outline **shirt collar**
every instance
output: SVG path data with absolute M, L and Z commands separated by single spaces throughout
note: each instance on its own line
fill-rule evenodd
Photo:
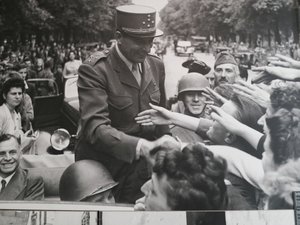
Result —
M 116 44 L 116 50 L 118 54 L 124 63 L 126 64 L 130 71 L 132 71 L 132 67 L 134 63 L 127 59 L 121 52 L 118 46 L 118 44 Z M 137 63 L 138 65 L 138 66 L 140 72 L 142 71 L 141 67 L 141 63 Z
M 6 182 L 6 186 L 8 184 L 16 172 L 13 173 L 7 177 L 5 178 L 4 178 L 0 176 L 1 180 L 5 180 Z

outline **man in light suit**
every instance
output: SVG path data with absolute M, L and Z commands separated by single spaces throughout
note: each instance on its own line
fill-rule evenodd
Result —
M 21 156 L 20 140 L 14 136 L 9 134 L 4 134 L 0 136 L 0 186 L 1 190 L 0 195 L 0 200 L 42 200 L 44 196 L 44 183 L 42 178 L 40 177 L 31 176 L 27 170 L 22 169 L 19 165 L 20 156 Z
M 168 126 L 152 126 L 142 127 L 134 121 L 138 113 L 150 108 L 149 103 L 165 107 L 165 89 L 164 85 L 165 75 L 164 66 L 161 60 L 157 57 L 149 54 L 154 37 L 159 36 L 163 33 L 155 28 L 155 9 L 146 6 L 130 5 L 117 7 L 116 32 L 117 44 L 111 49 L 94 53 L 79 68 L 78 88 L 81 120 L 79 126 L 78 141 L 75 151 L 76 160 L 91 159 L 101 162 L 109 171 L 112 175 L 114 180 L 119 183 L 114 194 L 116 202 L 127 203 L 134 203 L 142 194 L 139 188 L 151 177 L 151 168 L 146 161 L 152 157 L 151 150 L 158 145 L 174 140 L 169 134 Z

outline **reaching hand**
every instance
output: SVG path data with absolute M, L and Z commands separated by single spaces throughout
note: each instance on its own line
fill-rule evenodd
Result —
M 154 141 L 143 140 L 141 146 L 141 156 L 145 157 L 153 166 L 155 162 L 156 153 L 160 150 L 169 151 L 177 150 L 180 151 L 181 149 L 181 142 L 177 141 L 176 139 L 169 135 L 165 135 Z
M 211 114 L 212 119 L 216 120 L 218 122 L 223 126 L 230 132 L 238 135 L 240 130 L 243 129 L 242 126 L 243 124 L 227 113 L 225 112 L 220 108 L 216 106 L 209 106 L 213 111 Z
M 137 123 L 143 125 L 143 126 L 152 125 L 169 125 L 172 123 L 171 120 L 171 116 L 172 112 L 162 107 L 153 105 L 151 103 L 149 104 L 152 109 L 149 109 L 142 112 L 138 114 L 138 115 L 135 119 Z
M 261 107 L 266 108 L 268 107 L 270 99 L 270 93 L 269 93 L 264 85 L 253 85 L 241 80 L 236 83 L 233 85 L 234 89 L 234 92 L 243 96 L 247 97 L 251 99 L 261 106 Z
M 268 74 L 273 75 L 281 79 L 286 80 L 294 81 L 298 79 L 300 79 L 300 69 L 290 68 L 283 67 L 277 66 L 263 66 L 261 67 L 253 67 L 252 70 L 255 71 L 263 71 L 267 73 Z
M 205 97 L 217 103 L 221 103 L 219 104 L 222 105 L 228 101 L 227 99 L 222 96 L 212 89 L 208 87 L 204 90 L 203 94 Z
M 274 66 L 284 67 L 289 68 L 300 69 L 300 62 L 292 58 L 279 54 L 274 55 L 276 56 L 274 57 L 278 59 L 279 60 L 270 60 L 270 64 Z

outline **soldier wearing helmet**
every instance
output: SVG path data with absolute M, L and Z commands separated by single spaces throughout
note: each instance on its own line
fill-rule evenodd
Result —
M 115 201 L 112 190 L 118 183 L 113 180 L 110 174 L 106 168 L 100 163 L 96 161 L 92 160 L 82 160 L 74 163 L 69 166 L 64 172 L 60 180 L 59 191 L 60 199 L 64 201 L 80 201 L 95 202 L 110 203 L 114 203 Z
M 204 88 L 209 87 L 209 83 L 207 79 L 202 75 L 198 73 L 194 72 L 191 72 L 181 78 L 178 83 L 178 100 L 182 102 L 184 107 L 184 109 L 183 110 L 181 105 L 177 107 L 181 107 L 181 109 L 176 110 L 176 109 L 172 110 L 175 111 L 179 112 L 195 117 L 201 117 L 204 115 L 205 109 L 206 103 L 205 105 L 206 97 L 201 93 L 206 89 Z
M 178 100 L 177 104 L 173 105 L 171 111 L 177 112 L 194 117 L 203 119 L 201 125 L 205 127 L 210 127 L 211 121 L 207 119 L 209 116 L 206 109 L 206 98 L 203 94 L 205 88 L 209 87 L 209 81 L 204 76 L 199 73 L 195 72 L 190 72 L 181 78 L 178 83 Z M 171 133 L 175 136 L 179 137 L 183 142 L 188 142 L 203 141 L 202 137 L 204 133 L 200 133 L 198 134 L 194 132 L 184 128 L 177 126 L 171 127 Z
M 220 85 L 221 84 L 227 83 L 231 84 L 236 83 L 240 78 L 241 80 L 238 64 L 235 59 L 230 53 L 226 52 L 222 52 L 217 55 L 216 60 L 214 66 L 214 87 L 216 87 Z

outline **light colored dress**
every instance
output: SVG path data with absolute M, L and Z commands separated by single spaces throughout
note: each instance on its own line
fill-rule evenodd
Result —
M 5 103 L 0 106 L 0 134 L 11 134 L 17 136 L 18 138 L 22 134 L 21 117 L 19 112 L 18 114 L 15 110 L 12 115 L 7 105 Z
M 79 60 L 73 60 L 75 61 L 70 61 L 66 62 L 64 68 L 63 72 L 63 76 L 66 77 L 72 75 L 76 75 L 78 74 L 78 70 L 79 66 L 83 63 Z

